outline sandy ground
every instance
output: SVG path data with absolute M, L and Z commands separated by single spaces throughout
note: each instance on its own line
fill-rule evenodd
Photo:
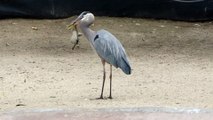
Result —
M 100 96 L 102 81 L 102 65 L 99 58 L 93 51 L 85 38 L 81 37 L 81 44 L 79 48 L 75 50 L 71 49 L 73 45 L 70 41 L 71 32 L 66 29 L 66 25 L 70 22 L 72 18 L 59 20 L 44 20 L 18 19 L 0 20 L 0 102 L 0 111 L 5 111 L 17 109 L 52 108 L 114 108 L 118 107 L 122 108 L 131 107 L 163 107 L 196 108 L 213 108 L 213 23 L 209 22 L 201 23 L 176 22 L 172 21 L 119 18 L 97 17 L 95 24 L 92 28 L 96 30 L 104 28 L 116 35 L 124 46 L 129 56 L 131 66 L 133 70 L 130 76 L 125 75 L 120 69 L 113 69 L 113 95 L 114 99 L 98 100 L 94 99 Z M 109 81 L 107 80 L 104 95 L 106 98 L 109 94 Z

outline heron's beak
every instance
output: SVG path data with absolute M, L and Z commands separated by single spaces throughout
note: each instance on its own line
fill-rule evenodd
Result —
M 69 30 L 73 30 L 74 29 L 77 24 L 78 26 L 78 24 L 81 19 L 79 16 L 78 19 L 77 17 L 74 21 L 70 22 L 72 23 L 68 25 L 67 28 Z

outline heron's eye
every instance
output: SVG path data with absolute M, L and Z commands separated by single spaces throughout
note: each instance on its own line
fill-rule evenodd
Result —
M 87 13 L 88 12 L 84 12 L 83 15 L 86 15 Z
M 83 17 L 84 18 L 87 13 L 88 12 L 84 12 L 80 15 L 82 20 Z
M 91 13 L 88 11 L 84 11 L 82 14 L 83 16 L 87 14 L 87 13 Z

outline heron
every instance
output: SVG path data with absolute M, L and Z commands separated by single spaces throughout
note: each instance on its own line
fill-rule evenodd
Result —
M 130 75 L 131 73 L 131 67 L 129 62 L 128 57 L 123 46 L 117 38 L 112 34 L 106 30 L 102 29 L 97 31 L 90 29 L 90 26 L 94 23 L 95 19 L 94 15 L 90 12 L 88 11 L 84 11 L 74 20 L 72 21 L 70 25 L 68 25 L 68 29 L 72 29 L 73 28 L 77 25 L 89 42 L 91 46 L 96 52 L 100 58 L 103 66 L 103 80 L 101 94 L 99 98 L 97 99 L 104 99 L 103 96 L 105 82 L 106 76 L 105 64 L 108 63 L 110 66 L 110 73 L 109 77 L 110 81 L 110 88 L 109 99 L 112 99 L 112 66 L 114 66 L 116 68 L 120 68 L 125 74 Z

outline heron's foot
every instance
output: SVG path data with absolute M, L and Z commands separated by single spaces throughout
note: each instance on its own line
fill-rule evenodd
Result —
M 107 97 L 110 99 L 113 99 L 112 96 Z
M 100 98 L 96 98 L 97 100 L 104 99 L 103 96 L 98 97 Z
M 113 99 L 112 97 L 100 97 L 98 98 L 94 99 L 96 100 L 102 100 Z

